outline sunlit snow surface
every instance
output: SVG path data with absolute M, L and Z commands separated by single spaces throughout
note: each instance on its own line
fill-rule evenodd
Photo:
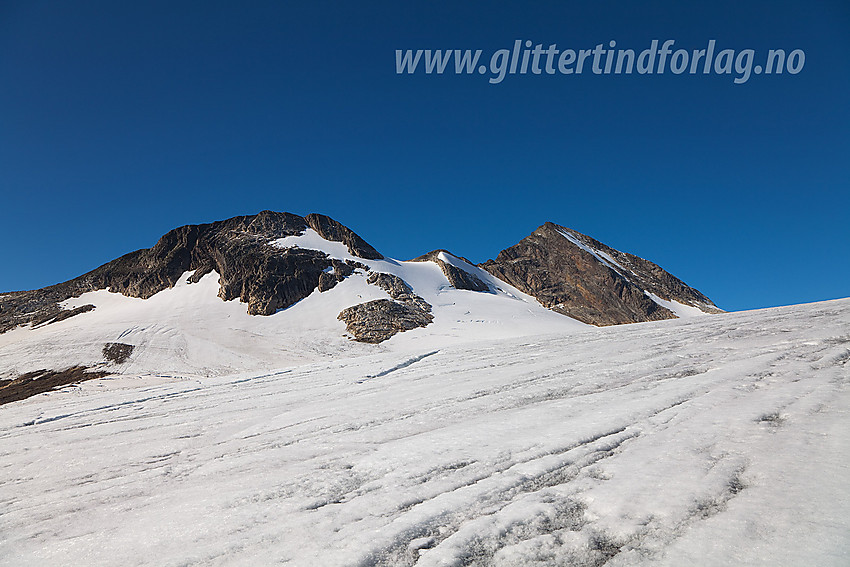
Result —
M 155 383 L 145 379 L 100 380 L 0 407 L 0 562 L 4 565 L 487 565 L 848 565 L 850 557 L 850 299 L 817 304 L 513 339 L 394 351 L 269 371 Z

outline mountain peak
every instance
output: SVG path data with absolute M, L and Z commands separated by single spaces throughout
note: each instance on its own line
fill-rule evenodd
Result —
M 535 297 L 548 308 L 593 325 L 607 325 L 676 318 L 687 311 L 712 313 L 721 312 L 707 297 L 650 261 L 619 251 L 575 230 L 547 221 L 516 245 L 500 252 L 496 259 L 480 264 L 483 269 Z
M 379 259 L 384 257 L 354 232 L 328 216 L 314 213 L 303 217 L 285 212 L 263 211 L 255 215 L 241 216 L 205 224 L 187 225 L 173 229 L 161 237 L 153 247 L 132 252 L 69 281 L 38 290 L 11 293 L 4 297 L 0 306 L 0 332 L 25 324 L 37 325 L 69 316 L 59 303 L 87 292 L 105 289 L 131 297 L 146 299 L 175 285 L 186 272 L 193 272 L 189 282 L 196 282 L 205 275 L 214 271 L 220 275 L 219 296 L 225 301 L 237 298 L 246 303 L 250 314 L 270 315 L 303 299 L 319 286 L 320 278 L 329 287 L 352 272 L 352 264 L 330 259 L 320 251 L 298 248 L 280 249 L 267 245 L 272 241 L 290 236 L 298 236 L 311 229 L 324 239 L 345 244 L 352 256 L 368 259 Z M 329 269 L 334 277 L 323 276 Z

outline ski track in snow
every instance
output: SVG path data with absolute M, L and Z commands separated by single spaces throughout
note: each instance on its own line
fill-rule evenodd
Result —
M 325 566 L 626 565 L 847 565 L 850 561 L 850 396 L 850 299 L 817 304 L 507 340 L 480 341 L 405 354 L 389 352 L 262 372 L 100 388 L 88 383 L 0 407 L 0 565 L 321 565 Z

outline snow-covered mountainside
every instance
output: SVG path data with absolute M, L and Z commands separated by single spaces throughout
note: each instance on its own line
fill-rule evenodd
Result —
M 344 243 L 326 240 L 310 227 L 301 234 L 271 240 L 263 246 L 287 254 L 315 253 L 324 268 L 316 270 L 313 285 L 319 286 L 323 274 L 333 276 L 334 266 L 352 266 L 350 273 L 326 288 L 298 289 L 306 297 L 269 316 L 251 316 L 240 301 L 221 301 L 222 277 L 214 270 L 193 281 L 194 272 L 184 271 L 173 285 L 143 299 L 101 289 L 87 292 L 59 303 L 66 313 L 87 305 L 95 308 L 49 324 L 17 327 L 0 335 L 0 377 L 11 378 L 37 370 L 84 366 L 117 374 L 213 376 L 327 359 L 383 352 L 422 343 L 445 345 L 455 342 L 520 336 L 538 332 L 573 332 L 587 326 L 544 308 L 534 299 L 484 271 L 444 252 L 439 260 L 402 262 L 386 258 L 368 259 L 353 255 Z M 406 331 L 379 345 L 356 342 L 339 316 L 347 308 L 372 302 L 400 303 L 393 288 L 383 289 L 379 281 L 369 282 L 375 275 L 395 275 L 422 300 L 433 319 L 429 324 Z M 453 287 L 439 263 L 460 266 L 488 288 L 479 292 Z M 126 344 L 133 348 L 126 360 L 114 361 L 104 355 L 105 345 Z M 383 327 L 379 319 L 370 329 Z
M 375 263 L 404 277 L 436 313 L 433 325 L 402 333 L 380 345 L 323 343 L 336 355 L 332 360 L 211 377 L 195 376 L 105 378 L 0 406 L 0 565 L 137 565 L 456 566 L 791 565 L 844 566 L 850 562 L 850 300 L 605 328 L 585 327 L 512 339 L 497 338 L 468 342 L 443 340 L 479 324 L 473 310 L 500 300 L 509 317 L 515 304 L 545 322 L 570 320 L 503 292 L 475 295 L 480 305 L 457 307 L 461 291 L 445 291 L 436 263 Z M 244 304 L 215 302 L 216 276 L 210 272 L 197 284 L 180 283 L 146 301 L 101 291 L 74 301 L 98 304 L 94 311 L 45 327 L 80 333 L 86 317 L 100 317 L 80 345 L 92 351 L 126 319 L 136 321 L 124 337 L 139 339 L 142 366 L 160 357 L 195 364 L 185 353 L 203 351 L 211 367 L 252 365 L 249 348 L 292 348 L 263 337 L 282 332 L 274 317 L 251 319 L 268 326 L 248 327 Z M 293 308 L 290 324 L 313 330 L 344 301 L 329 307 L 313 294 Z M 384 291 L 359 276 L 342 281 L 327 293 L 379 298 Z M 226 324 L 188 331 L 197 309 L 212 310 Z M 26 340 L 21 329 L 2 335 L 4 356 Z M 224 329 L 245 341 L 226 351 L 216 339 Z M 50 348 L 69 349 L 60 331 L 51 331 Z M 167 312 L 187 327 L 156 327 Z M 316 237 L 309 233 L 276 243 L 286 247 Z
M 494 260 L 478 266 L 441 249 L 407 262 L 385 257 L 348 228 L 322 214 L 298 215 L 265 211 L 259 214 L 175 229 L 161 238 L 153 248 L 135 251 L 68 282 L 33 291 L 9 293 L 0 297 L 0 378 L 16 382 L 0 382 L 0 403 L 18 398 L 67 377 L 66 383 L 79 380 L 82 371 L 114 374 L 215 376 L 349 356 L 392 351 L 423 342 L 443 346 L 462 340 L 483 340 L 549 332 L 573 333 L 593 324 L 645 321 L 718 311 L 707 298 L 647 261 L 612 249 L 579 233 L 548 223 Z

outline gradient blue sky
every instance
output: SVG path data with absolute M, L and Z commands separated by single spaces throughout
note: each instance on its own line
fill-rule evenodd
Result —
M 548 220 L 580 230 L 614 247 L 651 259 L 711 297 L 721 308 L 737 310 L 850 296 L 850 2 L 712 2 L 710 7 L 687 2 L 311 2 L 1 2 L 0 11 L 0 290 L 35 288 L 69 279 L 127 252 L 149 246 L 171 228 L 270 209 L 298 213 L 323 212 L 347 224 L 386 255 L 406 259 L 442 246 L 479 262 L 492 257 Z M 645 49 L 652 39 L 676 39 L 676 46 L 696 50 L 715 38 L 719 49 L 804 49 L 807 61 L 800 75 L 754 76 L 743 86 L 719 75 L 515 76 L 493 86 L 482 76 L 400 76 L 395 74 L 395 49 L 483 49 L 486 53 L 512 46 L 515 38 L 579 49 L 616 39 L 619 48 Z

